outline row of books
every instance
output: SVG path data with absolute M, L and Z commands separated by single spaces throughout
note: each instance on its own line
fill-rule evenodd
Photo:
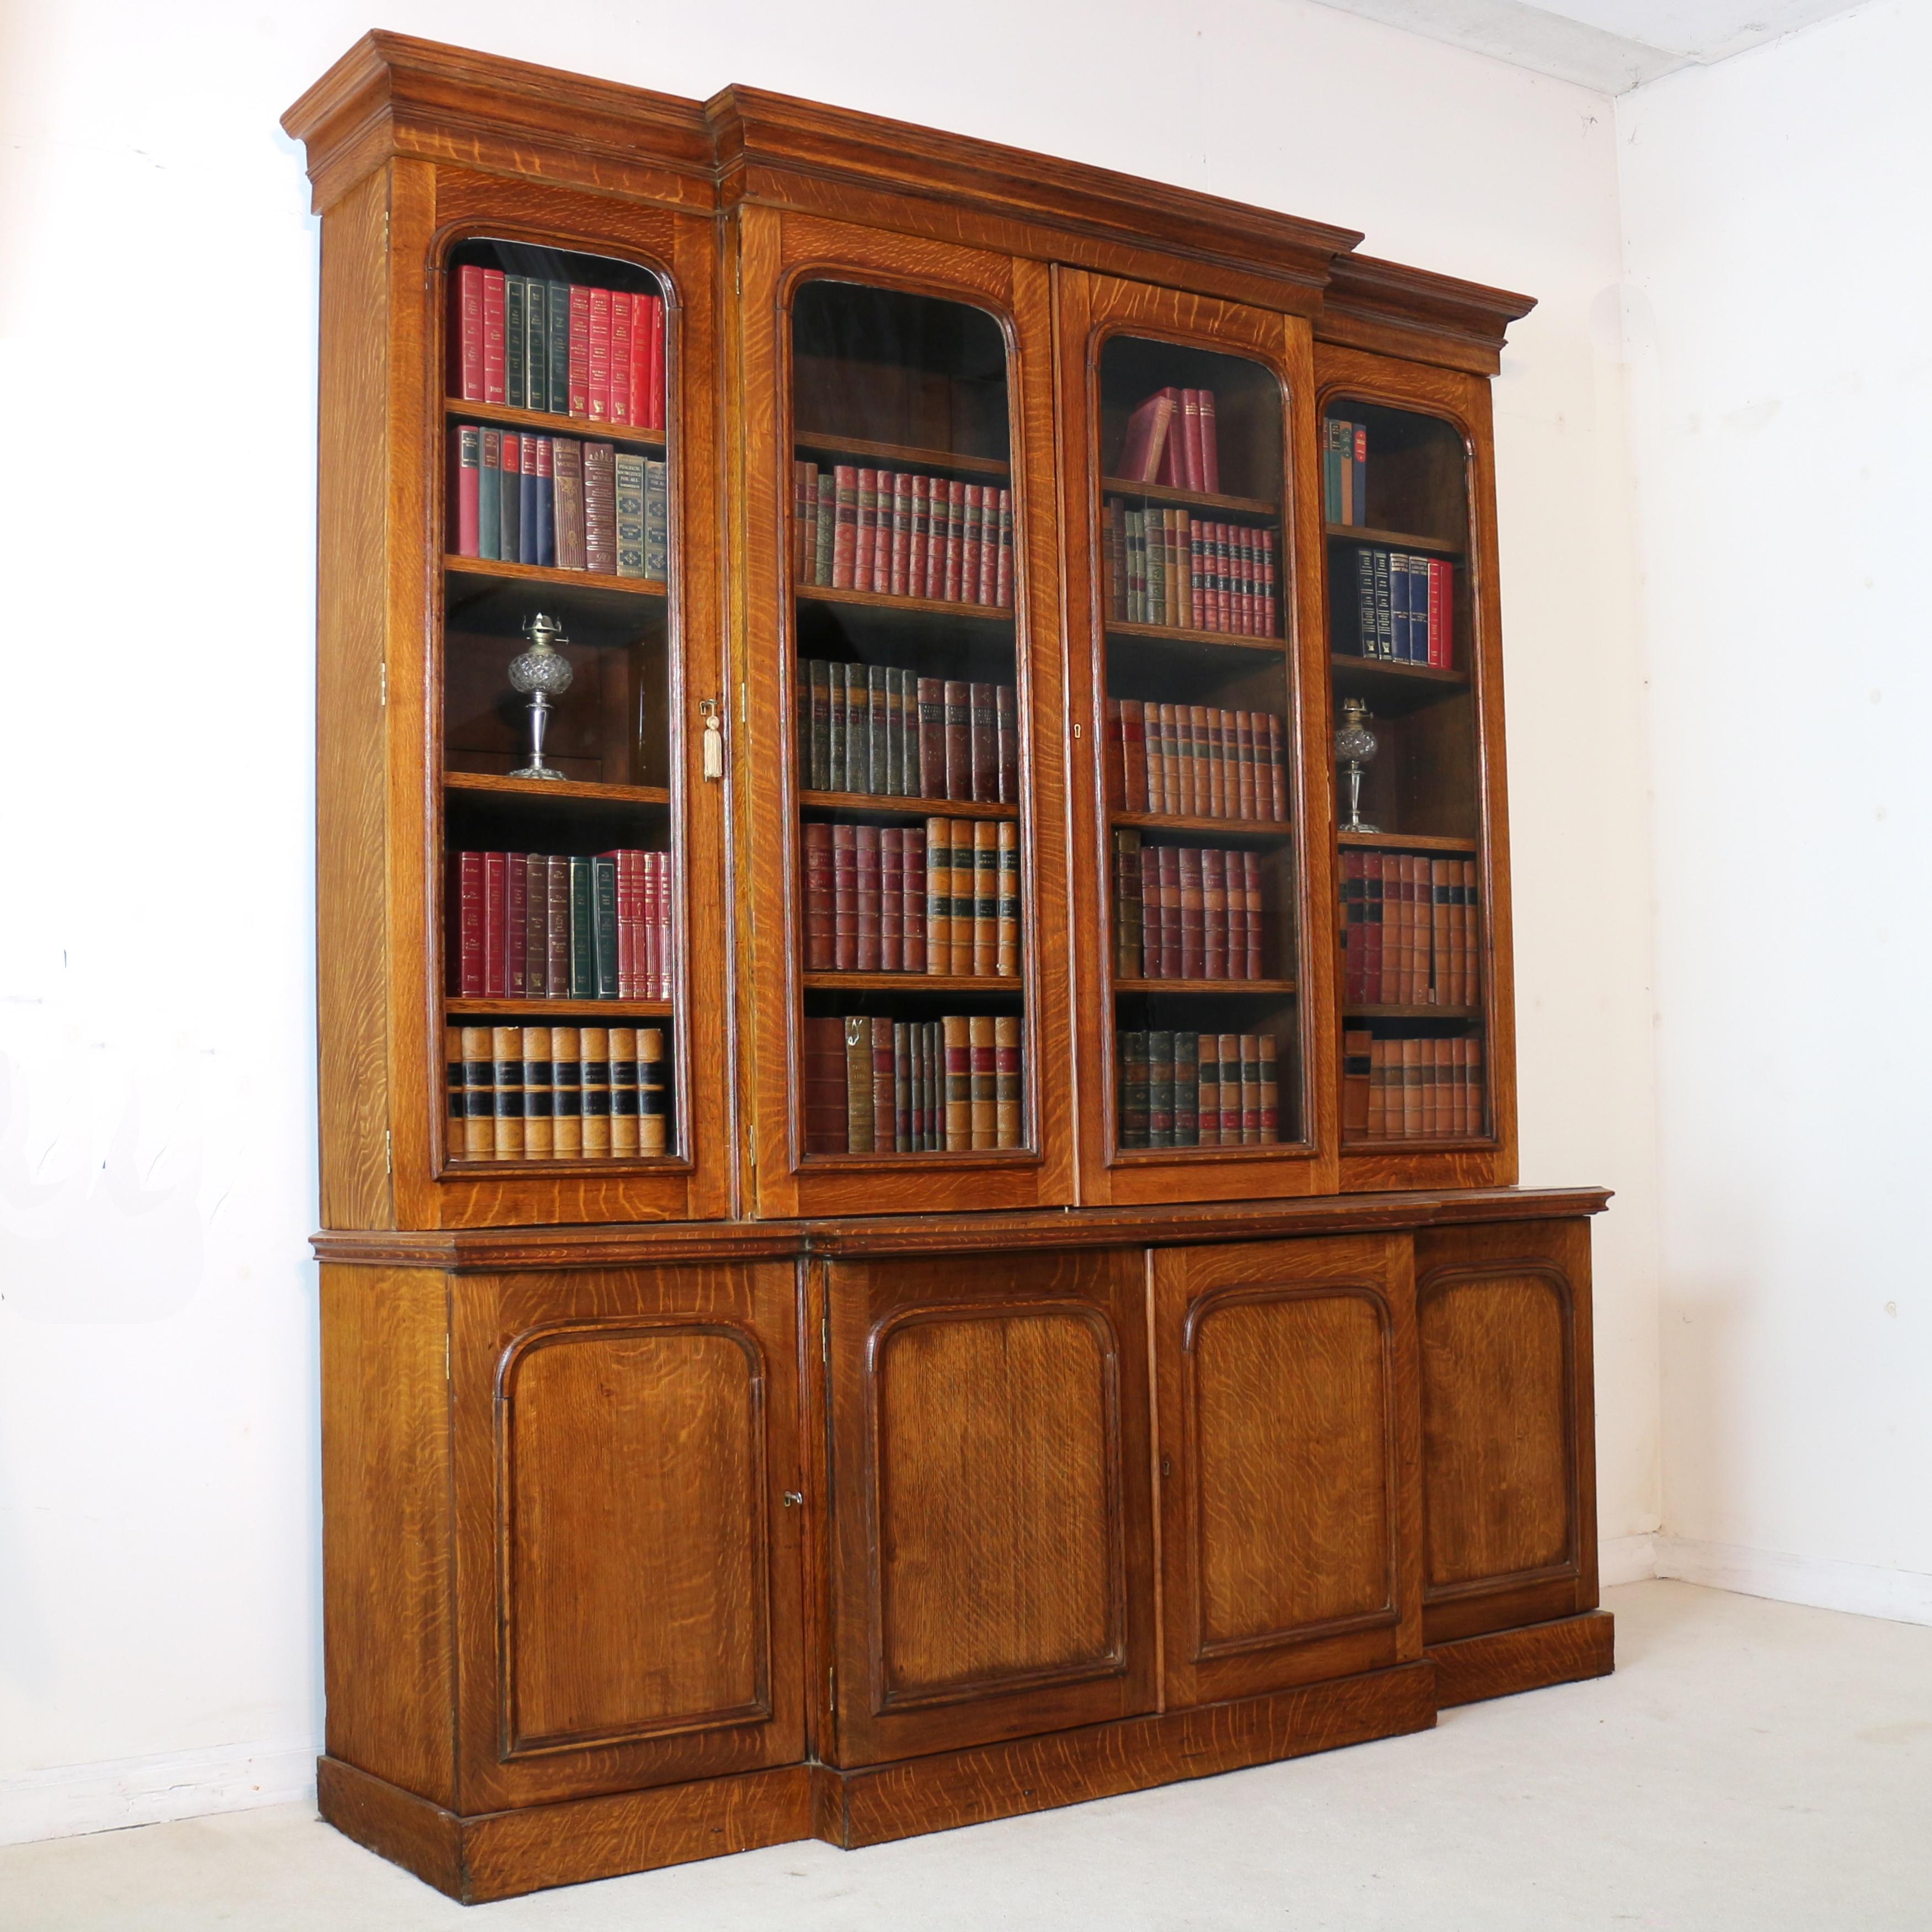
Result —
M 1118 497 L 1107 500 L 1102 526 L 1102 567 L 1108 617 L 1114 621 L 1268 638 L 1278 635 L 1276 540 L 1275 530 L 1204 519 L 1180 509 L 1131 509 Z
M 1018 796 L 1018 733 L 1014 686 L 932 678 L 897 668 L 815 660 L 806 661 L 799 686 L 800 778 L 808 788 L 850 794 L 1016 803 Z
M 1445 559 L 1366 545 L 1355 548 L 1356 592 L 1352 604 L 1337 586 L 1338 646 L 1344 655 L 1447 669 L 1454 668 L 1454 568 Z
M 934 816 L 920 829 L 811 821 L 804 825 L 806 969 L 997 977 L 1016 976 L 1019 970 L 1021 870 L 1018 825 L 1012 820 L 958 820 Z
M 1276 1043 L 1273 1036 L 1138 1030 L 1118 1033 L 1115 1052 L 1120 1098 L 1120 1144 L 1123 1149 L 1270 1144 L 1279 1139 L 1279 1092 Z
M 1013 530 L 1010 490 L 918 473 L 841 464 L 827 471 L 801 459 L 794 464 L 794 565 L 800 586 L 844 589 L 926 600 L 1004 608 L 1013 602 Z
M 661 297 L 532 278 L 477 266 L 459 268 L 453 316 L 452 374 L 460 400 L 500 404 L 653 430 L 665 427 L 665 307 Z
M 1121 479 L 1217 494 L 1220 489 L 1215 398 L 1213 391 L 1167 386 L 1149 395 L 1130 413 L 1119 464 L 1109 473 Z
M 1481 1043 L 1477 1038 L 1384 1039 L 1366 1030 L 1350 1030 L 1344 1036 L 1342 1128 L 1344 1139 L 1464 1138 L 1480 1136 L 1484 1130 L 1484 1109 Z
M 806 1150 L 812 1154 L 956 1153 L 1016 1150 L 1024 1145 L 1022 1021 L 1018 1016 L 976 1015 L 915 1023 L 871 1016 L 808 1018 L 805 1022 Z
M 1261 860 L 1254 852 L 1143 844 L 1138 831 L 1123 828 L 1114 832 L 1114 920 L 1116 976 L 1122 978 L 1256 980 L 1265 976 Z
M 445 1029 L 451 1155 L 466 1160 L 576 1160 L 662 1156 L 669 1151 L 669 1096 L 664 1031 L 653 1028 L 508 1024 L 451 1026 Z
M 594 856 L 472 851 L 453 853 L 450 861 L 449 991 L 458 997 L 490 998 L 669 999 L 672 975 L 672 896 L 668 853 L 625 848 Z
M 1285 727 L 1281 718 L 1264 713 L 1134 699 L 1108 700 L 1107 707 L 1108 803 L 1118 810 L 1281 823 L 1286 819 Z
M 664 582 L 669 574 L 668 467 L 664 462 L 616 450 L 610 442 L 539 436 L 465 424 L 450 429 L 450 530 L 454 555 Z
M 1435 859 L 1390 853 L 1348 850 L 1341 854 L 1340 920 L 1344 1005 L 1351 1007 L 1387 1004 L 1471 1008 L 1480 998 L 1480 918 L 1478 868 L 1474 860 Z
M 1366 425 L 1330 418 L 1326 422 L 1324 452 L 1324 519 L 1328 523 L 1366 526 L 1368 522 L 1366 498 L 1368 430 Z

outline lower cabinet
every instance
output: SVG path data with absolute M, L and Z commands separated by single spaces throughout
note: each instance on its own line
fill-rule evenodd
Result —
M 832 1762 L 850 1767 L 1102 1721 L 1154 1708 L 1154 1592 L 1144 1261 L 1140 1250 L 835 1262 L 828 1271 L 833 1714 Z
M 1422 1654 L 1414 1319 L 1409 1242 L 1401 1235 L 1156 1250 L 1151 1270 L 1162 1532 L 1166 1703 L 1213 1702 L 1388 1666 Z

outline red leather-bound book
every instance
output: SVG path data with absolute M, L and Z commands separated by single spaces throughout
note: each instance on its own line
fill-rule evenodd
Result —
M 462 998 L 484 998 L 484 854 L 479 852 L 460 852 L 454 855 L 452 863 L 452 917 L 448 928 L 452 990 Z
M 1280 1095 L 1277 1066 L 1277 1043 L 1273 1035 L 1263 1034 L 1257 1037 L 1259 1099 L 1259 1142 L 1271 1145 L 1280 1139 Z
M 983 486 L 968 482 L 962 484 L 959 599 L 970 604 L 979 602 L 979 586 L 983 532 L 982 500 L 984 493 Z
M 942 601 L 956 602 L 961 600 L 965 544 L 965 483 L 956 478 L 946 482 L 946 520 L 942 580 L 939 595 Z
M 1149 786 L 1144 703 L 1138 700 L 1124 699 L 1120 701 L 1121 728 L 1121 754 L 1125 810 L 1134 812 L 1147 812 Z
M 567 358 L 568 416 L 585 419 L 590 416 L 592 291 L 586 286 L 572 284 L 568 288 L 569 314 Z
M 1233 746 L 1231 732 L 1232 714 L 1216 707 L 1196 707 L 1197 745 L 1202 750 L 1205 760 L 1207 808 L 1211 816 L 1231 818 L 1238 815 L 1232 782 Z
M 1019 792 L 1018 739 L 1016 689 L 1013 686 L 1003 684 L 994 686 L 994 719 L 998 771 L 998 799 L 1000 802 L 1018 803 Z
M 927 969 L 927 877 L 926 834 L 922 828 L 905 828 L 903 832 L 902 855 L 903 874 L 902 901 L 902 960 L 904 971 L 923 974 Z
M 1269 795 L 1271 809 L 1267 815 L 1277 823 L 1286 819 L 1284 728 L 1280 718 L 1270 715 L 1267 720 Z
M 1199 487 L 1210 494 L 1219 494 L 1221 488 L 1219 467 L 1216 402 L 1213 391 L 1204 389 L 1197 392 L 1202 457 L 1202 479 Z
M 914 474 L 909 478 L 909 505 L 907 595 L 920 598 L 928 596 L 931 520 L 930 490 L 932 479 L 923 474 Z
M 835 938 L 836 928 L 834 868 L 832 825 L 821 822 L 807 822 L 802 828 L 805 890 L 805 963 L 807 971 L 825 971 L 836 969 Z
M 910 574 L 912 512 L 914 478 L 908 472 L 895 472 L 892 478 L 890 578 L 891 594 L 903 596 L 912 594 Z
M 502 404 L 506 399 L 506 321 L 505 276 L 502 271 L 486 268 L 483 272 L 483 401 Z
M 1166 744 L 1168 760 L 1177 795 L 1174 808 L 1183 815 L 1194 817 L 1200 808 L 1197 796 L 1198 770 L 1193 728 L 1193 707 L 1184 703 L 1171 706 L 1171 730 Z M 1163 708 L 1163 725 L 1168 722 L 1169 710 Z
M 1105 705 L 1106 735 L 1103 772 L 1105 802 L 1112 810 L 1130 810 L 1126 802 L 1124 732 L 1121 700 L 1108 698 Z
M 994 607 L 998 603 L 998 580 L 1000 544 L 999 491 L 989 484 L 981 489 L 981 526 L 980 560 L 976 601 L 983 606 Z
M 635 304 L 638 298 L 624 291 L 610 292 L 609 420 L 614 424 L 629 424 L 633 421 L 631 410 L 633 376 Z
M 1011 608 L 1013 599 L 1013 531 L 1011 489 L 1002 488 L 998 492 L 998 543 L 996 558 L 994 601 L 999 608 Z
M 450 392 L 465 401 L 485 401 L 484 368 L 483 271 L 481 266 L 467 266 L 458 268 L 452 320 Z
M 988 683 L 975 683 L 970 686 L 970 797 L 976 802 L 997 802 L 999 796 L 999 759 L 997 732 L 997 712 L 993 686 Z
M 945 798 L 964 801 L 973 798 L 971 725 L 972 716 L 971 685 L 962 680 L 946 680 L 944 688 Z
M 640 999 L 663 998 L 662 984 L 668 974 L 660 922 L 667 910 L 668 881 L 665 870 L 667 854 L 627 848 L 620 856 L 620 893 L 628 878 L 628 916 L 632 928 L 630 983 L 633 990 L 627 997 Z M 622 979 L 622 950 L 620 946 L 620 983 Z
M 1164 847 L 1157 850 L 1162 917 L 1160 977 L 1172 978 L 1184 976 L 1184 922 L 1186 914 L 1184 905 L 1180 852 L 1178 848 Z
M 882 827 L 879 833 L 880 897 L 879 970 L 895 972 L 904 970 L 904 830 L 898 827 Z
M 1191 388 L 1182 391 L 1184 442 L 1186 472 L 1184 487 L 1196 490 L 1205 490 L 1206 468 L 1203 445 L 1202 403 L 1205 392 Z
M 1137 855 L 1141 875 L 1142 955 L 1139 976 L 1151 979 L 1162 976 L 1162 956 L 1167 915 L 1161 880 L 1159 849 L 1143 843 Z
M 844 1022 L 840 1016 L 808 1017 L 804 1022 L 805 1140 L 807 1153 L 841 1154 L 848 1150 L 848 1107 Z
M 1169 402 L 1171 410 L 1163 453 L 1153 479 L 1162 485 L 1184 488 L 1188 487 L 1184 415 L 1186 393 L 1179 388 L 1169 386 L 1160 392 Z
M 1125 445 L 1117 474 L 1125 480 L 1154 482 L 1166 455 L 1174 411 L 1173 392 L 1164 389 L 1148 397 L 1132 412 L 1128 421 Z
M 504 998 L 503 972 L 507 886 L 507 855 L 501 851 L 483 854 L 483 998 Z
M 859 956 L 857 850 L 856 826 L 843 823 L 831 827 L 832 840 L 834 905 L 834 970 L 856 970 Z
M 917 720 L 917 782 L 912 788 L 912 795 L 928 799 L 946 797 L 946 772 L 945 686 L 940 680 L 920 676 L 916 679 L 915 689 Z
M 1261 532 L 1262 607 L 1262 634 L 1271 638 L 1280 635 L 1277 599 L 1276 538 L 1274 530 L 1269 528 Z
M 504 855 L 505 888 L 501 973 L 503 997 L 512 998 L 526 998 L 526 927 L 529 910 L 527 854 L 512 851 Z
M 856 916 L 856 968 L 862 971 L 876 972 L 881 970 L 882 886 L 880 828 L 872 824 L 856 826 L 854 838 Z
M 667 356 L 667 313 L 662 296 L 648 297 L 650 310 L 650 332 L 649 338 L 649 358 L 646 375 L 649 414 L 641 425 L 655 430 L 664 430 L 668 424 Z
M 1436 668 L 1454 669 L 1454 572 L 1453 563 L 1440 560 L 1432 562 L 1430 568 L 1430 663 Z
M 1249 850 L 1240 854 L 1245 904 L 1244 916 L 1246 956 L 1245 977 L 1256 981 L 1264 976 L 1264 936 L 1262 860 L 1259 854 Z
M 854 510 L 850 587 L 862 592 L 874 589 L 872 572 L 877 534 L 878 471 L 862 465 L 854 470 Z
M 1230 964 L 1234 919 L 1231 911 L 1228 867 L 1231 858 L 1236 868 L 1235 887 L 1239 891 L 1240 854 L 1211 848 L 1202 850 L 1198 856 L 1201 874 L 1202 951 L 1200 977 L 1217 980 L 1239 976 L 1245 960 L 1244 941 L 1239 948 L 1240 958 Z
M 674 960 L 675 915 L 669 852 L 656 854 L 658 884 L 656 926 L 658 934 L 658 973 L 656 998 L 668 1000 L 671 998 Z
M 890 594 L 894 514 L 897 479 L 895 472 L 882 470 L 876 476 L 872 544 L 872 589 L 878 594 Z
M 834 473 L 836 508 L 836 519 L 832 548 L 831 587 L 853 588 L 857 554 L 858 472 L 854 465 L 835 465 Z
M 1179 878 L 1180 933 L 1180 976 L 1188 980 L 1204 977 L 1204 914 L 1202 854 L 1199 848 L 1183 848 L 1176 854 Z
M 454 554 L 472 559 L 481 556 L 480 507 L 482 431 L 479 426 L 452 426 L 448 431 L 449 469 L 448 529 L 445 538 Z
M 590 290 L 590 334 L 588 368 L 588 415 L 592 422 L 610 422 L 613 375 L 612 347 L 612 291 L 594 287 Z

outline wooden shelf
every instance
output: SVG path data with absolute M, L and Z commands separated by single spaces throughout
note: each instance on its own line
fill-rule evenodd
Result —
M 1206 510 L 1218 510 L 1234 514 L 1273 518 L 1280 513 L 1277 502 L 1195 490 L 1155 484 L 1134 482 L 1116 477 L 1102 478 L 1100 486 L 1103 494 L 1130 495 L 1152 502 Z
M 1468 673 L 1463 670 L 1373 658 L 1360 657 L 1352 653 L 1331 652 L 1331 670 L 1335 673 L 1364 674 L 1375 679 L 1392 679 L 1402 683 L 1464 688 L 1468 685 Z
M 443 781 L 446 790 L 515 796 L 529 800 L 558 799 L 610 804 L 668 805 L 670 794 L 668 787 L 626 785 L 562 779 L 554 780 L 515 778 L 509 776 L 446 771 Z
M 1238 648 L 1282 655 L 1287 648 L 1282 639 L 1231 632 L 1145 624 L 1109 619 L 1104 626 L 1109 637 Z
M 794 587 L 799 602 L 874 608 L 903 614 L 962 617 L 1010 624 L 1015 617 L 1014 607 L 919 598 L 884 593 L 800 584 Z
M 668 586 L 660 581 L 446 554 L 442 562 L 447 576 L 475 578 L 488 584 L 535 584 L 554 586 L 561 589 L 585 589 L 661 601 L 668 596 Z
M 461 1172 L 466 1177 L 483 1174 L 550 1176 L 560 1173 L 578 1174 L 590 1172 L 598 1176 L 682 1168 L 688 1165 L 680 1156 L 567 1156 L 532 1159 L 523 1156 L 500 1160 L 452 1155 L 446 1162 L 446 1168 Z
M 906 470 L 957 471 L 966 474 L 1007 478 L 1010 472 L 1010 464 L 1002 460 L 970 456 L 939 449 L 902 446 L 830 434 L 794 430 L 794 444 L 797 450 L 861 458 L 868 467 L 883 463 Z
M 1330 523 L 1324 526 L 1324 535 L 1329 540 L 1353 542 L 1431 553 L 1460 559 L 1466 553 L 1461 545 L 1429 537 L 1374 528 Z
M 503 405 L 468 402 L 446 398 L 446 418 L 542 433 L 567 434 L 590 440 L 637 446 L 662 451 L 667 440 L 664 430 L 638 428 L 632 425 L 594 422 L 585 418 Z
M 918 991 L 944 993 L 1021 992 L 1024 984 L 1019 975 L 946 975 L 904 970 L 880 972 L 844 971 L 808 971 L 802 975 L 804 987 L 813 991 L 889 992 Z
M 1290 821 L 1245 819 L 1117 811 L 1109 813 L 1109 824 L 1119 828 L 1142 828 L 1161 831 L 1196 831 L 1220 836 L 1284 838 L 1292 836 L 1294 827 Z
M 674 1011 L 670 1000 L 594 1000 L 476 998 L 446 996 L 444 1009 L 449 1017 L 518 1018 L 532 1024 L 555 1021 L 602 1020 L 621 1024 L 634 1018 L 667 1017 Z
M 797 794 L 800 806 L 922 818 L 932 816 L 1012 820 L 1018 818 L 1019 806 L 1012 803 L 928 798 L 892 794 L 860 794 L 806 789 Z
M 1337 832 L 1338 844 L 1344 848 L 1358 849 L 1453 852 L 1474 855 L 1478 850 L 1478 842 L 1472 838 L 1446 837 L 1387 832 Z
M 1296 982 L 1291 980 L 1130 978 L 1116 978 L 1112 983 L 1116 993 L 1204 994 L 1290 994 L 1296 991 Z
M 1483 1016 L 1479 1008 L 1414 1004 L 1411 1004 L 1345 1005 L 1342 1010 L 1346 1017 L 1370 1020 L 1393 1018 L 1438 1019 L 1465 1022 L 1479 1021 Z

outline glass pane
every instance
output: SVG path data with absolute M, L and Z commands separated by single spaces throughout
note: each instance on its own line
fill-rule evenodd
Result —
M 1103 349 L 1100 376 L 1100 592 L 1106 616 L 1108 786 L 1112 874 L 1109 909 L 1118 1146 L 1122 1151 L 1270 1146 L 1300 1138 L 1302 1108 L 1292 843 L 1288 817 L 1289 749 L 1294 741 L 1282 567 L 1283 395 L 1274 373 L 1249 358 L 1118 336 Z
M 444 939 L 450 1160 L 497 1162 L 646 1160 L 676 1155 L 680 1115 L 670 1064 L 676 910 L 682 898 L 670 834 L 669 450 L 666 400 L 670 314 L 656 274 L 628 262 L 480 240 L 460 244 L 448 262 L 442 716 L 448 900 Z
M 1438 1142 L 1481 1137 L 1488 1128 L 1483 1010 L 1478 723 L 1468 658 L 1473 611 L 1468 560 L 1468 456 L 1460 431 L 1439 418 L 1346 398 L 1330 405 L 1323 428 L 1331 670 L 1336 717 L 1342 966 L 1345 1143 Z
M 1016 647 L 1016 584 L 1006 334 L 996 318 L 969 305 L 842 282 L 820 280 L 801 288 L 794 310 L 794 490 L 792 554 L 798 658 L 794 750 L 800 801 L 805 1150 L 809 1156 L 888 1159 L 1018 1151 L 1032 1144 L 1025 1041 L 1021 837 L 1025 708 Z

